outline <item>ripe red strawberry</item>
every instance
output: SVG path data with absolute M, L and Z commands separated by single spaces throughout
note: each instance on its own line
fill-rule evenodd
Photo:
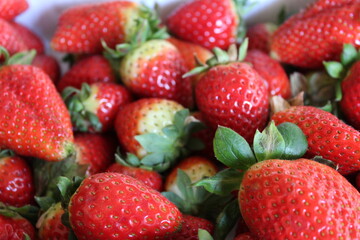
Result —
M 254 240 L 258 239 L 254 237 L 253 236 L 251 233 L 247 232 L 248 233 L 243 233 L 238 235 L 233 239 L 235 240 Z
M 6 154 L 6 150 L 3 150 L 0 154 L 1 154 L 0 163 L 0 202 L 9 205 L 17 207 L 21 207 L 28 204 L 32 204 L 34 200 L 34 196 L 35 192 L 34 187 L 32 172 L 31 168 L 28 165 L 25 160 L 18 156 L 14 156 L 13 154 Z
M 192 134 L 201 124 L 190 116 L 189 111 L 177 102 L 165 99 L 155 98 L 144 98 L 123 106 L 122 106 L 118 112 L 115 124 L 115 127 L 119 141 L 125 151 L 134 155 L 140 160 L 140 166 L 144 165 L 158 171 L 164 171 L 173 165 L 178 158 L 197 147 L 196 142 L 192 141 L 190 137 Z
M 350 183 L 335 170 L 323 164 L 305 159 L 291 161 L 274 159 L 263 161 L 252 166 L 245 173 L 240 187 L 239 198 L 239 204 L 243 216 L 252 233 L 261 239 L 277 239 L 284 238 L 293 239 L 297 238 L 304 239 L 325 238 L 330 239 L 334 238 L 355 239 L 360 238 L 359 227 L 359 221 L 360 207 L 359 202 L 360 194 Z
M 91 84 L 97 82 L 116 82 L 115 74 L 114 74 L 110 64 L 106 58 L 100 55 L 93 55 L 91 56 L 85 57 L 81 59 L 72 66 L 69 71 L 64 74 L 64 75 L 57 84 L 57 89 L 61 92 L 67 87 L 72 86 L 72 87 L 80 89 L 83 83 Z
M 8 21 L 12 20 L 18 15 L 27 9 L 29 5 L 28 4 L 26 0 L 2 0 L 0 3 L 0 18 L 3 19 L 8 20 Z
M 230 48 L 229 53 L 230 57 L 225 57 L 227 54 L 218 48 L 214 61 L 208 61 L 207 65 L 198 67 L 199 71 L 205 71 L 200 78 L 196 87 L 196 103 L 210 127 L 216 128 L 219 125 L 226 126 L 233 129 L 249 141 L 251 141 L 256 129 L 262 129 L 266 124 L 268 117 L 268 113 L 269 95 L 266 83 L 260 75 L 247 63 L 241 61 L 244 56 L 237 56 L 236 49 Z M 200 72 L 196 69 L 193 69 L 195 73 Z M 246 48 L 246 43 L 242 47 Z
M 164 238 L 176 231 L 180 229 L 182 217 L 178 209 L 170 202 L 158 192 L 140 182 L 132 177 L 117 173 L 100 173 L 85 179 L 75 193 L 71 198 L 69 206 L 70 222 L 73 230 L 78 239 L 130 239 L 132 238 L 143 239 L 147 237 L 149 239 Z
M 51 56 L 42 54 L 40 55 L 36 55 L 34 59 L 31 64 L 32 65 L 41 68 L 50 78 L 53 82 L 55 85 L 58 81 L 60 76 L 60 68 L 59 64 L 55 58 Z
M 61 205 L 61 203 L 60 202 L 53 205 L 45 212 L 40 216 L 36 225 L 36 226 L 38 230 L 38 239 L 41 240 L 48 240 L 52 239 L 63 240 L 67 240 L 68 238 L 69 232 L 69 228 L 62 224 L 61 218 L 62 216 L 65 212 Z
M 271 53 L 270 52 L 270 48 L 271 40 L 273 33 L 277 30 L 278 26 L 272 23 L 258 23 L 248 28 L 247 33 L 246 31 L 246 36 L 249 40 L 249 50 L 253 50 L 254 49 L 259 50 L 267 54 Z
M 12 211 L 5 209 L 1 209 L 0 212 L 0 239 L 5 240 L 21 240 L 26 239 L 26 235 L 31 239 L 35 239 L 35 234 L 36 236 L 35 230 L 33 226 L 29 221 L 22 217 L 18 214 Z
M 123 86 L 113 83 L 108 83 L 98 82 L 90 85 L 84 83 L 81 90 L 70 87 L 65 89 L 62 93 L 63 98 L 70 112 L 72 122 L 75 129 L 79 131 L 86 132 L 88 131 L 93 132 L 105 132 L 113 128 L 115 119 L 120 106 L 128 104 L 131 100 L 131 96 L 128 90 Z
M 21 38 L 25 44 L 28 50 L 33 49 L 35 49 L 38 55 L 39 54 L 43 54 L 44 52 L 44 46 L 42 40 L 33 32 L 29 29 L 23 25 L 19 23 L 14 22 L 10 22 L 10 23 L 12 26 L 18 33 Z
M 2 89 L 1 98 L 0 118 L 2 123 L 0 129 L 0 146 L 3 148 L 8 148 L 20 155 L 35 157 L 50 161 L 59 161 L 70 155 L 73 151 L 73 136 L 71 123 L 69 114 L 66 107 L 51 80 L 40 68 L 28 65 L 10 65 L 0 67 L 0 88 Z
M 212 234 L 214 229 L 214 224 L 209 221 L 205 219 L 189 215 L 183 214 L 183 218 L 181 230 L 178 232 L 172 235 L 167 239 L 172 240 L 198 240 L 198 230 L 201 229 L 205 230 Z
M 179 190 L 177 184 L 178 173 L 178 169 L 180 169 L 187 174 L 191 181 L 191 183 L 195 183 L 200 180 L 206 177 L 210 177 L 216 174 L 218 170 L 214 163 L 206 158 L 199 156 L 191 156 L 184 159 L 177 165 L 173 168 L 166 178 L 165 185 L 165 190 L 173 192 L 180 195 Z
M 340 7 L 330 7 L 330 5 L 324 4 L 329 7 L 310 8 L 309 13 L 301 13 L 297 16 L 291 18 L 281 26 L 278 29 L 274 34 L 271 46 L 272 55 L 282 62 L 305 68 L 321 68 L 323 61 L 332 60 L 337 60 L 341 54 L 343 43 L 350 43 L 359 48 L 359 41 L 360 23 L 357 18 L 359 14 L 360 8 L 359 1 L 357 0 Z M 318 9 L 325 9 L 321 11 Z
M 357 61 L 350 69 L 341 84 L 342 92 L 342 98 L 340 104 L 341 109 L 347 120 L 355 129 L 360 130 L 360 73 L 360 61 Z
M 82 165 L 88 165 L 86 176 L 88 176 L 105 171 L 114 161 L 114 155 L 116 151 L 117 144 L 115 139 L 108 135 L 104 135 L 87 133 L 77 133 L 75 137 L 76 160 L 75 160 L 77 164 Z
M 249 50 L 244 60 L 245 61 L 251 63 L 253 67 L 259 74 L 261 76 L 268 82 L 269 88 L 270 96 L 279 95 L 285 98 L 289 98 L 291 95 L 290 83 L 286 73 L 280 63 L 275 60 L 271 58 L 266 54 L 258 50 Z M 250 39 L 249 42 L 250 44 Z
M 180 103 L 187 107 L 191 107 L 193 103 L 191 84 L 190 78 L 182 78 L 183 74 L 188 70 L 178 49 L 166 40 L 157 39 L 148 41 L 142 44 L 128 53 L 126 55 L 121 61 L 119 69 L 122 82 L 136 95 L 143 98 L 151 97 L 171 99 Z
M 135 20 L 139 18 L 140 12 L 140 5 L 134 2 L 128 1 L 113 1 L 113 2 L 90 4 L 73 7 L 66 10 L 60 17 L 56 31 L 51 41 L 52 48 L 57 51 L 72 53 L 101 53 L 103 49 L 101 43 L 102 38 L 108 46 L 113 47 L 117 44 L 128 40 L 136 23 Z
M 280 124 L 286 122 L 290 122 L 296 124 L 303 131 L 307 138 L 309 146 L 307 152 L 307 157 L 321 156 L 326 159 L 330 160 L 337 164 L 339 168 L 338 171 L 342 174 L 347 174 L 358 171 L 360 170 L 360 133 L 348 125 L 344 123 L 335 116 L 323 110 L 309 106 L 294 106 L 285 110 L 275 113 L 272 117 L 276 124 Z
M 311 4 L 304 10 L 299 14 L 301 18 L 302 17 L 313 16 L 320 12 L 325 11 L 330 9 L 342 7 L 353 3 L 359 0 L 317 0 L 313 3 Z
M 238 28 L 240 21 L 234 1 L 230 0 L 215 0 L 211 1 L 207 0 L 192 0 L 182 5 L 177 9 L 171 13 L 167 20 L 167 25 L 170 32 L 179 38 L 188 41 L 198 44 L 206 48 L 211 49 L 215 47 L 226 49 L 237 40 Z
M 16 53 L 19 52 L 27 50 L 27 47 L 20 35 L 12 25 L 8 22 L 7 21 L 0 18 L 0 46 L 4 47 L 11 55 Z M 3 56 L 0 56 L 0 60 L 3 60 Z
M 114 172 L 119 173 L 130 176 L 138 180 L 147 186 L 152 188 L 157 191 L 161 191 L 163 187 L 162 181 L 162 177 L 159 173 L 155 172 L 157 171 L 149 170 L 137 167 L 127 166 L 117 162 L 118 163 L 114 163 L 105 171 L 110 172 Z

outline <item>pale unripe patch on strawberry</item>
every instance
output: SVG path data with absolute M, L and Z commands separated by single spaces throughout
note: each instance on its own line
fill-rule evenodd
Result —
M 119 15 L 122 16 L 121 23 L 122 26 L 124 26 L 124 34 L 125 42 L 129 42 L 131 39 L 136 28 L 137 23 L 136 22 L 137 19 L 139 19 L 140 11 L 140 6 L 137 6 L 138 4 L 134 2 L 133 4 L 137 7 L 130 7 L 121 11 L 120 11 Z
M 132 79 L 137 78 L 139 72 L 143 72 L 142 69 L 148 67 L 142 62 L 149 62 L 151 58 L 156 58 L 157 56 L 166 54 L 167 51 L 174 52 L 178 51 L 176 47 L 167 41 L 158 39 L 159 40 L 151 40 L 144 43 L 140 46 L 127 54 L 124 58 L 120 64 L 120 74 L 121 78 L 125 85 L 131 84 Z M 138 63 L 135 66 L 134 63 Z M 146 59 L 143 57 L 146 56 Z
M 87 98 L 84 102 L 83 100 L 83 104 L 85 108 L 85 110 L 93 113 L 96 114 L 99 107 L 101 103 L 97 100 L 97 96 L 99 89 L 97 85 L 95 84 L 91 84 L 93 85 L 90 85 L 91 90 L 91 94 L 90 94 L 89 98 Z

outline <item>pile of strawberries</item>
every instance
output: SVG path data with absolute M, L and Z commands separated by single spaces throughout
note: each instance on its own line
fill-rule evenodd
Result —
M 261 23 L 247 28 L 243 19 L 247 0 L 189 0 L 174 9 L 164 21 L 149 7 L 127 0 L 73 6 L 62 13 L 50 44 L 53 50 L 64 53 L 69 69 L 62 75 L 56 58 L 46 55 L 42 39 L 13 19 L 29 7 L 26 0 L 0 0 L 0 240 L 30 239 L 34 240 L 97 239 L 243 240 L 316 239 L 360 239 L 360 0 L 317 0 L 282 23 Z

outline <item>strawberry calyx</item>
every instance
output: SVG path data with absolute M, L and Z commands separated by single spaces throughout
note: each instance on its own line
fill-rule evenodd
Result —
M 162 129 L 161 134 L 149 133 L 135 136 L 135 138 L 146 151 L 147 153 L 140 161 L 137 159 L 131 154 L 127 154 L 127 158 L 122 158 L 118 158 L 120 162 L 132 166 L 141 167 L 149 170 L 153 170 L 159 172 L 163 172 L 173 166 L 179 158 L 187 156 L 190 152 L 202 149 L 204 145 L 199 139 L 192 137 L 193 133 L 194 133 L 205 128 L 204 124 L 192 116 L 190 114 L 189 109 L 183 109 L 175 113 L 173 124 L 167 126 Z M 120 159 L 125 160 L 120 161 Z
M 244 41 L 246 34 L 246 26 L 244 18 L 245 14 L 251 10 L 255 3 L 249 4 L 249 1 L 247 0 L 233 0 L 234 6 L 235 4 L 235 9 L 238 19 L 238 24 L 237 28 L 236 41 L 237 43 L 241 43 Z
M 204 179 L 196 183 L 195 186 L 204 186 L 206 190 L 216 194 L 223 195 L 230 194 L 233 190 L 238 190 L 245 171 L 258 162 L 270 159 L 278 159 L 295 160 L 304 155 L 307 150 L 308 146 L 306 137 L 300 128 L 294 124 L 287 122 L 276 126 L 273 121 L 261 132 L 257 130 L 254 137 L 252 149 L 244 138 L 234 131 L 225 127 L 219 126 L 215 134 L 214 143 L 214 151 L 217 159 L 229 168 L 219 172 L 215 176 Z
M 136 22 L 136 26 L 131 36 L 129 41 L 125 43 L 117 44 L 114 49 L 109 48 L 103 40 L 101 42 L 104 49 L 103 53 L 105 57 L 111 61 L 122 58 L 123 57 L 132 50 L 137 48 L 144 43 L 150 40 L 159 39 L 166 39 L 170 36 L 167 32 L 167 28 L 161 24 L 160 18 L 157 12 L 151 9 L 144 5 L 140 5 L 140 11 L 139 18 L 135 20 Z
M 201 186 L 194 186 L 191 181 L 190 177 L 182 170 L 178 168 L 177 175 L 176 184 L 179 190 L 178 194 L 170 191 L 162 192 L 162 195 L 175 204 L 183 214 L 195 216 L 206 219 L 215 223 L 214 235 L 216 240 L 225 239 L 226 236 L 230 231 L 240 216 L 240 213 L 237 200 L 230 194 L 221 196 L 210 192 Z M 210 207 L 212 211 L 209 211 Z
M 64 89 L 62 93 L 62 97 L 69 111 L 71 116 L 71 120 L 76 130 L 83 132 L 87 132 L 92 131 L 97 132 L 101 132 L 102 125 L 97 115 L 87 109 L 84 103 L 91 97 L 92 93 L 91 87 L 87 83 L 83 83 L 81 89 L 82 90 L 77 89 L 73 87 L 68 87 Z
M 0 150 L 0 159 L 2 158 L 11 157 L 9 156 L 14 156 L 15 154 L 12 150 L 8 149 L 4 149 Z
M 7 49 L 1 46 L 0 47 L 0 56 L 2 56 L 4 57 L 4 61 L 0 64 L 0 66 L 20 64 L 21 65 L 30 65 L 35 57 L 36 55 L 36 50 L 32 49 L 32 50 L 20 52 L 16 53 L 11 56 Z
M 35 206 L 31 205 L 27 205 L 20 207 L 16 207 L 5 205 L 4 203 L 0 202 L 0 215 L 1 215 L 12 218 L 17 218 L 22 217 L 28 220 L 32 223 L 36 223 L 39 211 L 39 208 Z
M 342 54 L 341 52 L 340 58 L 340 62 L 336 61 L 331 61 L 325 62 L 323 63 L 328 74 L 333 78 L 338 80 L 335 87 L 336 95 L 335 102 L 340 102 L 342 98 L 342 94 L 341 83 L 345 78 L 348 73 L 348 71 L 355 62 L 360 61 L 360 50 L 358 50 L 351 44 L 344 44 Z
M 214 239 L 209 232 L 203 229 L 199 229 L 198 232 L 198 239 L 201 240 L 214 240 Z
M 214 56 L 206 61 L 207 62 L 203 63 L 198 59 L 195 56 L 197 64 L 197 67 L 196 67 L 185 74 L 184 73 L 183 78 L 189 77 L 203 73 L 214 67 L 218 65 L 224 65 L 233 62 L 240 62 L 244 60 L 246 56 L 248 47 L 248 38 L 246 38 L 237 50 L 236 44 L 232 44 L 229 48 L 227 52 L 217 47 L 213 49 Z

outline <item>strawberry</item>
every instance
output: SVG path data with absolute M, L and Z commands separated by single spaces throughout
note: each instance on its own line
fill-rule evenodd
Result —
M 246 48 L 246 41 L 240 48 L 241 55 L 237 56 L 236 49 L 230 48 L 228 54 L 220 49 L 213 50 L 217 56 L 207 61 L 206 65 L 196 68 L 187 74 L 186 76 L 203 72 L 196 86 L 196 102 L 207 123 L 209 123 L 211 128 L 216 128 L 219 124 L 229 127 L 233 129 L 243 136 L 250 142 L 257 128 L 263 128 L 267 122 L 268 114 L 269 95 L 266 83 L 260 75 L 249 64 L 242 62 L 244 53 Z
M 76 158 L 75 162 L 80 165 L 88 165 L 86 172 L 86 176 L 88 176 L 105 171 L 114 161 L 114 155 L 116 151 L 116 141 L 110 136 L 97 134 L 85 133 L 76 133 L 75 136 L 75 140 Z
M 251 63 L 253 67 L 259 74 L 261 76 L 266 80 L 269 86 L 269 91 L 271 96 L 278 95 L 282 96 L 284 98 L 288 98 L 291 96 L 290 83 L 285 71 L 279 62 L 271 58 L 266 54 L 258 50 L 249 50 L 244 60 L 245 61 Z
M 170 100 L 157 98 L 144 98 L 123 106 L 122 106 L 118 112 L 115 123 L 115 127 L 119 141 L 125 151 L 134 155 L 140 159 L 140 166 L 146 166 L 160 172 L 164 171 L 173 165 L 177 159 L 191 150 L 194 150 L 199 145 L 190 138 L 191 134 L 199 128 L 200 123 L 195 119 L 189 116 L 189 111 L 178 103 Z
M 7 21 L 13 20 L 16 16 L 25 11 L 28 7 L 29 6 L 27 1 L 25 0 L 2 0 L 0 3 L 0 18 L 2 19 L 9 20 Z
M 243 233 L 238 235 L 233 239 L 235 240 L 254 240 L 257 238 L 254 238 L 252 234 L 249 232 L 245 233 Z
M 55 85 L 58 81 L 60 76 L 60 68 L 59 64 L 55 58 L 51 56 L 42 54 L 38 55 L 37 54 L 31 64 L 32 65 L 41 68 L 50 78 L 53 82 Z
M 309 144 L 307 152 L 307 157 L 321 156 L 332 161 L 337 164 L 339 168 L 338 171 L 342 174 L 348 174 L 360 170 L 360 149 L 359 145 L 360 139 L 360 133 L 340 120 L 335 116 L 323 110 L 309 106 L 294 106 L 282 111 L 276 112 L 272 117 L 276 124 L 280 124 L 286 122 L 290 122 L 295 124 L 300 127 L 306 136 Z
M 66 107 L 51 80 L 40 68 L 28 65 L 16 65 L 6 65 L 0 67 L 0 88 L 2 89 L 0 114 L 2 123 L 0 129 L 0 146 L 3 148 L 8 148 L 20 155 L 36 157 L 50 161 L 59 161 L 70 155 L 73 151 L 73 136 L 71 123 L 69 114 Z M 9 58 L 5 62 L 15 62 Z M 9 56 L 6 52 L 4 55 Z M 14 57 L 18 58 L 18 55 Z
M 0 154 L 1 155 L 0 162 L 0 201 L 5 204 L 17 207 L 21 207 L 28 204 L 32 204 L 34 200 L 34 193 L 35 195 L 34 186 L 32 173 L 30 167 L 25 160 L 18 156 L 15 156 L 11 151 L 3 150 Z
M 112 69 L 110 64 L 103 56 L 99 55 L 93 55 L 82 58 L 71 67 L 69 71 L 64 74 L 64 75 L 57 84 L 57 89 L 61 92 L 67 87 L 72 86 L 72 87 L 80 89 L 83 83 L 91 84 L 97 82 L 115 82 L 116 80 L 115 75 Z
M 187 69 L 181 54 L 177 48 L 166 40 L 157 39 L 147 41 L 136 48 L 127 53 L 125 57 L 121 61 L 119 69 L 120 73 L 120 77 L 122 81 L 136 96 L 144 98 L 148 97 L 163 98 L 177 101 L 187 107 L 191 107 L 193 103 L 191 84 L 190 78 L 182 78 L 182 75 L 186 73 Z
M 270 52 L 270 48 L 271 40 L 273 33 L 277 30 L 278 26 L 272 23 L 259 23 L 249 27 L 246 33 L 246 36 L 249 40 L 249 50 L 253 50 L 254 49 L 259 50 L 267 54 L 271 53 Z
M 61 14 L 56 31 L 52 38 L 51 43 L 52 48 L 57 51 L 72 53 L 101 53 L 102 49 L 101 40 L 102 39 L 106 42 L 108 46 L 113 47 L 118 43 L 127 41 L 136 23 L 136 19 L 140 18 L 140 13 L 142 15 L 141 6 L 134 2 L 128 1 L 113 1 L 114 2 L 88 4 L 72 7 Z
M 360 193 L 341 175 L 334 169 L 324 164 L 312 160 L 300 158 L 306 151 L 308 146 L 306 137 L 299 127 L 291 123 L 284 123 L 277 126 L 273 122 L 262 132 L 257 131 L 254 138 L 252 150 L 246 140 L 232 130 L 224 127 L 219 127 L 215 135 L 214 144 L 216 157 L 223 163 L 231 168 L 220 172 L 212 178 L 203 180 L 195 185 L 205 186 L 208 191 L 226 195 L 234 189 L 240 188 L 238 198 L 239 206 L 243 217 L 251 232 L 256 239 L 308 239 L 334 238 L 353 239 L 360 238 L 358 228 L 360 223 L 358 217 L 360 213 L 359 202 Z
M 128 104 L 131 100 L 131 96 L 128 90 L 122 86 L 114 83 L 108 83 L 98 82 L 90 85 L 83 83 L 81 90 L 73 88 L 74 87 L 65 88 L 62 94 L 64 100 L 71 114 L 71 119 L 76 130 L 84 132 L 88 131 L 93 132 L 105 132 L 113 128 L 116 115 L 120 106 Z
M 360 24 L 357 18 L 359 14 L 360 8 L 359 1 L 357 0 L 347 4 L 343 5 L 341 0 L 339 5 L 335 2 L 334 6 L 328 5 L 329 1 L 321 1 L 317 7 L 311 8 L 308 12 L 300 13 L 291 18 L 277 29 L 273 36 L 271 46 L 272 55 L 277 59 L 282 62 L 304 68 L 322 68 L 322 61 L 337 60 L 340 56 L 343 44 L 348 43 L 354 44 L 358 49 L 360 45 L 358 41 L 360 29 Z
M 7 21 L 0 18 L 0 46 L 1 46 L 6 49 L 12 55 L 18 52 L 24 51 L 27 50 L 27 46 L 20 35 L 18 31 L 8 22 Z M 0 56 L 0 60 L 3 60 L 2 56 Z
M 69 207 L 69 216 L 71 225 L 74 232 L 78 239 L 127 239 L 134 238 L 141 239 L 146 238 L 150 239 L 163 238 L 180 229 L 182 217 L 178 209 L 158 192 L 140 182 L 132 177 L 117 173 L 100 173 L 91 176 L 83 181 L 70 200 Z
M 205 230 L 212 234 L 214 229 L 214 225 L 209 221 L 205 219 L 189 215 L 183 214 L 183 218 L 181 230 L 168 238 L 170 240 L 198 240 L 198 230 L 201 229 Z
M 178 169 L 180 169 L 186 173 L 189 177 L 192 183 L 194 183 L 206 177 L 210 177 L 214 175 L 219 171 L 213 162 L 203 157 L 197 156 L 191 156 L 184 159 L 176 166 L 172 169 L 166 178 L 165 185 L 165 190 L 177 193 L 179 196 L 179 190 L 177 184 L 177 177 Z
M 57 239 L 58 240 L 67 240 L 68 238 L 69 233 L 69 229 L 65 226 L 62 224 L 61 218 L 62 216 L 65 212 L 61 205 L 61 203 L 60 202 L 53 205 L 45 212 L 40 216 L 36 225 L 36 226 L 38 230 L 38 239 L 41 240 Z
M 123 159 L 120 155 L 121 154 L 116 154 L 115 157 L 116 163 L 114 163 L 105 171 L 110 172 L 114 172 L 119 173 L 130 176 L 138 180 L 147 186 L 152 188 L 156 190 L 157 191 L 161 191 L 163 187 L 162 178 L 162 177 L 158 172 L 151 170 L 138 167 L 140 165 L 140 161 L 134 156 L 131 156 L 133 160 L 130 164 Z
M 33 49 L 35 49 L 38 55 L 39 54 L 43 54 L 44 52 L 44 46 L 42 41 L 39 36 L 38 36 L 33 32 L 29 29 L 23 25 L 19 23 L 15 22 L 10 22 L 10 23 L 12 26 L 18 33 L 21 38 L 25 44 L 28 50 Z
M 188 41 L 199 44 L 200 45 L 211 50 L 215 47 L 226 49 L 237 41 L 238 27 L 242 22 L 237 14 L 236 1 L 228 0 L 215 0 L 211 1 L 207 0 L 192 0 L 180 6 L 169 15 L 167 19 L 167 25 L 170 32 L 179 38 Z
M 5 240 L 16 240 L 31 239 L 35 239 L 35 230 L 33 226 L 29 221 L 18 214 L 14 211 L 12 211 L 8 209 L 0 209 L 0 239 Z

